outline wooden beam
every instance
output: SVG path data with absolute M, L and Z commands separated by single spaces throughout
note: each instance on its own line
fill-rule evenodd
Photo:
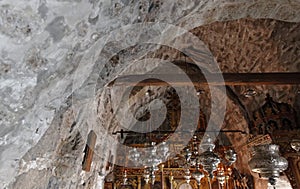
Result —
M 210 74 L 206 76 L 198 74 L 189 74 L 190 81 L 186 79 L 188 75 L 172 74 L 155 74 L 135 75 L 131 75 L 121 76 L 111 82 L 108 86 L 119 86 L 123 85 L 128 86 L 147 86 L 151 85 L 156 86 L 165 86 L 170 85 L 164 81 L 168 81 L 172 85 L 184 86 L 189 85 L 199 86 L 204 85 L 240 85 L 284 85 L 288 84 L 295 85 L 300 84 L 300 72 L 286 72 L 282 73 L 278 72 L 271 72 L 267 73 L 221 73 L 224 79 L 223 81 L 219 74 Z M 209 81 L 206 79 L 209 78 Z M 137 81 L 141 81 L 137 83 Z
M 87 143 L 85 149 L 85 153 L 84 158 L 82 164 L 82 170 L 89 172 L 91 168 L 91 164 L 93 159 L 94 149 L 96 141 L 97 136 L 96 135 L 94 131 L 90 131 L 90 133 L 88 135 Z

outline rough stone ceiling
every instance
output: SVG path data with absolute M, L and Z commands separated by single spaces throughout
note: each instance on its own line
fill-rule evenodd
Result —
M 300 23 L 290 23 L 269 19 L 247 19 L 241 19 L 233 21 L 217 22 L 199 27 L 192 30 L 193 33 L 198 36 L 207 44 L 215 57 L 223 73 L 264 72 L 299 72 L 300 68 L 300 62 L 299 58 L 300 52 Z M 233 87 L 234 91 L 240 98 L 242 102 L 247 108 L 249 113 L 257 109 L 259 105 L 263 103 L 265 94 L 269 93 L 279 101 L 287 102 L 296 106 L 296 100 L 300 86 L 291 85 L 277 86 L 248 86 L 237 86 Z M 243 95 L 248 89 L 252 89 L 257 92 L 257 96 L 248 98 Z
M 300 28 L 300 23 L 291 23 L 269 19 L 248 19 L 250 18 L 231 21 L 217 22 L 209 24 L 196 28 L 191 31 L 207 44 L 218 62 L 222 71 L 225 72 L 237 72 L 241 73 L 246 72 L 295 72 L 300 70 L 300 61 L 298 57 L 300 53 L 300 36 L 299 32 Z
M 4 187 L 16 180 L 12 188 L 30 188 L 39 187 L 28 181 L 32 178 L 36 178 L 41 186 L 58 187 L 75 186 L 79 188 L 96 185 L 98 172 L 102 173 L 103 165 L 107 157 L 99 156 L 95 158 L 94 168 L 90 174 L 81 172 L 81 148 L 90 129 L 94 129 L 104 133 L 110 123 L 103 122 L 96 126 L 90 115 L 90 107 L 94 107 L 94 103 L 91 98 L 99 99 L 101 120 L 111 116 L 110 107 L 106 105 L 107 98 L 111 95 L 109 91 L 101 92 L 104 86 L 126 68 L 131 60 L 143 57 L 150 50 L 146 48 L 133 48 L 131 54 L 126 54 L 123 64 L 113 65 L 102 60 L 103 56 L 98 54 L 100 50 L 106 42 L 107 36 L 115 29 L 129 24 L 140 23 L 148 21 L 165 22 L 183 27 L 187 30 L 191 30 L 199 26 L 217 21 L 225 21 L 248 17 L 255 18 L 268 18 L 290 22 L 300 22 L 300 5 L 298 0 L 290 1 L 217 1 L 202 0 L 188 1 L 129 1 L 117 0 L 109 1 L 103 0 L 77 1 L 61 0 L 46 1 L 30 0 L 25 2 L 17 0 L 0 0 L 0 93 L 1 97 L 0 108 L 0 186 Z M 293 23 L 284 23 L 280 26 L 277 21 L 261 20 L 261 28 L 268 26 L 264 31 L 283 30 L 277 34 L 274 32 L 274 38 L 288 38 L 287 44 L 276 44 L 287 52 L 276 50 L 284 54 L 283 59 L 271 57 L 277 62 L 285 63 L 295 57 L 287 53 L 296 53 L 291 49 L 287 48 L 294 35 L 284 36 L 284 29 L 292 31 Z M 279 86 L 273 90 L 282 92 L 270 92 L 280 100 L 295 102 L 294 97 L 281 95 L 289 89 L 289 94 L 297 90 L 287 86 Z M 102 152 L 107 152 L 106 144 L 110 143 L 104 135 L 99 135 L 97 149 Z M 299 62 L 287 68 L 278 66 L 281 70 L 288 71 L 299 71 Z M 95 78 L 99 78 L 98 86 L 99 94 L 92 90 Z M 74 137 L 78 143 L 78 149 L 71 152 L 67 150 L 72 147 Z M 251 28 L 251 22 L 256 22 L 250 19 L 227 23 L 228 26 L 237 22 L 246 22 Z M 252 99 L 245 98 L 243 102 L 251 109 Z M 273 41 L 265 39 L 271 50 L 276 46 Z M 268 86 L 262 86 L 258 88 L 262 93 L 269 91 Z M 236 94 L 241 94 L 245 89 L 241 87 L 235 87 Z M 261 102 L 263 95 L 254 97 L 258 106 Z M 243 63 L 240 68 L 245 71 L 247 66 Z M 134 38 L 138 40 L 140 36 L 131 35 L 130 39 Z M 269 68 L 273 71 L 278 67 L 274 65 Z M 74 81 L 82 81 L 78 87 Z M 207 25 L 207 31 L 214 29 Z M 125 28 L 124 33 L 131 34 Z

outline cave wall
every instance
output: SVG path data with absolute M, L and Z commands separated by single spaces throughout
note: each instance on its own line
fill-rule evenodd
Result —
M 272 18 L 292 22 L 299 22 L 300 3 L 296 0 L 287 2 L 274 0 L 270 1 L 220 1 L 198 0 L 192 1 L 170 0 L 166 1 L 92 0 L 87 1 L 79 0 L 56 0 L 52 1 L 40 0 L 30 0 L 25 2 L 16 0 L 1 0 L 0 5 L 0 64 L 0 94 L 1 98 L 0 107 L 0 187 L 5 188 L 82 188 L 97 187 L 106 173 L 105 166 L 110 147 L 113 152 L 113 138 L 108 137 L 106 128 L 110 127 L 113 115 L 109 108 L 109 102 L 105 101 L 106 97 L 110 94 L 109 90 L 104 90 L 104 86 L 126 68 L 131 60 L 141 57 L 153 47 L 137 45 L 131 49 L 131 53 L 127 54 L 123 63 L 117 64 L 104 61 L 111 57 L 119 43 L 106 41 L 115 29 L 122 28 L 121 36 L 125 36 L 129 40 L 141 41 L 144 36 L 136 34 L 124 26 L 134 24 L 150 22 L 161 22 L 179 26 L 187 30 L 216 21 L 226 21 L 245 17 L 258 18 Z M 96 147 L 100 155 L 95 155 L 93 168 L 91 172 L 87 173 L 81 171 L 83 152 L 88 132 L 93 129 L 97 131 L 98 135 Z M 147 31 L 150 36 L 158 34 Z M 120 36 L 113 36 L 116 40 Z M 36 179 L 29 182 L 32 178 Z

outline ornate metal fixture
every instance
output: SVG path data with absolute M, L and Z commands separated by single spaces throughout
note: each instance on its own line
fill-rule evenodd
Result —
M 199 187 L 199 189 L 201 184 L 201 180 L 205 175 L 200 171 L 199 167 L 199 164 L 198 162 L 196 170 L 192 175 L 195 179 L 196 180 Z
M 299 139 L 295 139 L 293 140 L 292 140 L 290 144 L 291 145 L 291 149 L 292 147 L 295 151 L 299 152 L 300 150 L 300 140 Z
M 270 144 L 272 145 L 264 144 L 266 145 L 262 145 L 256 146 L 254 148 L 254 155 L 250 161 L 249 160 L 249 165 L 252 171 L 260 174 L 261 177 L 269 180 L 269 183 L 275 187 L 276 183 L 276 179 L 280 176 L 280 173 L 287 169 L 288 165 L 288 164 L 287 160 L 279 155 L 279 149 L 278 145 Z
M 205 150 L 205 152 L 201 153 L 199 157 L 198 158 L 199 163 L 202 165 L 204 170 L 208 172 L 210 178 L 213 178 L 213 172 L 217 170 L 217 167 L 220 162 L 220 159 L 213 151 L 215 147 L 215 146 L 212 142 L 211 138 L 209 137 L 208 136 L 205 142 L 204 140 L 201 146 L 199 146 L 199 149 L 203 151 Z
M 255 145 L 261 145 L 262 142 L 267 143 L 272 143 L 276 144 L 280 146 L 281 153 L 289 160 L 290 165 L 298 165 L 298 155 L 294 152 L 300 149 L 300 142 L 295 141 L 295 139 L 299 138 L 297 133 L 299 132 L 300 128 L 299 124 L 297 122 L 297 117 L 298 115 L 295 109 L 290 104 L 282 102 L 277 102 L 273 100 L 271 96 L 267 93 L 266 101 L 260 108 L 253 112 L 253 124 L 249 129 L 252 136 L 252 141 L 256 138 L 258 139 L 263 137 L 267 140 L 255 140 L 260 142 L 260 144 L 256 143 Z M 300 172 L 298 167 L 291 166 L 285 173 L 289 180 L 293 188 L 299 188 L 300 186 L 297 176 Z
M 216 184 L 219 185 L 219 189 L 232 189 L 242 187 L 247 188 L 248 186 L 247 179 L 240 174 L 238 170 L 234 168 L 234 164 L 237 158 L 237 156 L 233 149 L 228 146 L 223 146 L 220 141 L 215 145 L 210 137 L 202 139 L 202 134 L 198 136 L 194 136 L 186 148 L 180 152 L 177 156 L 163 163 L 163 155 L 168 155 L 169 147 L 164 143 L 163 145 L 155 147 L 154 143 L 144 152 L 138 148 L 132 148 L 129 153 L 130 160 L 135 161 L 140 165 L 146 165 L 145 167 L 137 169 L 133 168 L 127 170 L 128 179 L 127 183 L 132 180 L 137 183 L 139 180 L 140 185 L 145 186 L 149 184 L 154 187 L 160 184 L 169 182 L 170 186 L 174 186 L 178 183 L 178 179 L 182 181 L 183 178 L 186 184 L 191 185 L 194 189 L 196 185 L 199 188 L 215 188 Z M 124 172 L 122 175 L 118 175 L 119 171 L 122 167 L 115 170 L 116 176 L 122 182 L 124 179 Z M 159 169 L 160 165 L 165 167 L 163 169 Z M 144 182 L 140 181 L 144 178 Z
M 164 142 L 158 147 L 155 146 L 155 142 L 152 142 L 149 148 L 146 149 L 144 154 L 142 154 L 136 149 L 138 148 L 132 148 L 129 152 L 129 159 L 130 159 L 137 164 L 144 165 L 145 167 L 144 179 L 147 184 L 150 180 L 153 185 L 155 181 L 155 172 L 158 171 L 158 165 L 164 161 L 169 155 L 169 149 L 168 145 Z
M 225 173 L 223 168 L 219 168 L 221 169 L 218 169 L 216 177 L 221 186 L 224 187 L 224 186 L 226 179 Z
M 232 178 L 232 165 L 237 159 L 236 154 L 233 149 L 217 149 L 218 153 L 216 153 L 215 145 L 212 140 L 209 136 L 203 138 L 202 143 L 198 142 L 197 136 L 194 136 L 192 141 L 188 147 L 183 150 L 182 156 L 184 160 L 184 164 L 183 167 L 185 171 L 184 177 L 187 183 L 190 183 L 191 175 L 197 182 L 199 189 L 201 184 L 201 179 L 205 177 L 207 178 L 208 184 L 211 188 L 211 182 L 215 177 L 218 182 L 221 188 L 225 186 L 228 186 L 229 178 Z
M 248 98 L 253 97 L 257 95 L 257 92 L 253 89 L 250 88 L 246 90 L 243 94 L 246 98 Z
M 236 162 L 237 158 L 237 156 L 236 152 L 232 149 L 228 149 L 225 153 L 225 158 L 228 162 L 230 166 L 231 165 Z
M 127 177 L 127 172 L 128 171 L 124 170 L 123 180 L 122 184 L 125 185 L 127 185 L 128 178 Z
M 191 174 L 189 168 L 187 168 L 189 167 L 185 168 L 185 173 L 184 177 L 186 181 L 186 183 L 190 184 L 188 183 L 190 183 Z
M 200 143 L 199 139 L 195 135 L 193 139 L 188 146 L 184 149 L 179 157 L 182 157 L 184 163 L 180 165 L 184 171 L 183 176 L 186 182 L 186 183 L 190 183 L 191 179 L 195 179 L 200 188 L 202 178 L 207 177 L 210 186 L 210 181 L 215 177 L 219 183 L 222 188 L 228 181 L 231 176 L 231 169 L 232 164 L 236 161 L 236 154 L 233 149 L 226 149 L 218 152 L 222 154 L 219 156 L 215 151 L 215 145 L 210 137 L 208 136 Z M 155 143 L 152 143 L 149 148 L 145 150 L 145 153 L 141 153 L 137 148 L 132 148 L 129 152 L 129 159 L 136 162 L 141 165 L 145 165 L 143 177 L 145 182 L 148 183 L 154 184 L 156 176 L 156 172 L 159 170 L 158 167 L 169 154 L 169 148 L 166 143 L 162 143 L 159 147 L 155 147 Z

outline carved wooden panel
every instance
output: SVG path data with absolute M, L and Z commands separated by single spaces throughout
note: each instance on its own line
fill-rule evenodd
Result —
M 109 182 L 111 183 L 105 183 L 104 185 L 104 189 L 113 189 L 113 183 Z
M 287 131 L 296 130 L 300 129 L 300 128 L 296 123 L 296 113 L 292 106 L 286 103 L 280 103 L 276 102 L 268 95 L 267 95 L 265 104 L 260 108 L 257 110 L 253 112 L 253 116 L 254 122 L 253 126 L 249 128 L 251 133 L 252 134 L 257 135 L 274 134 L 272 133 L 279 130 L 282 131 Z

